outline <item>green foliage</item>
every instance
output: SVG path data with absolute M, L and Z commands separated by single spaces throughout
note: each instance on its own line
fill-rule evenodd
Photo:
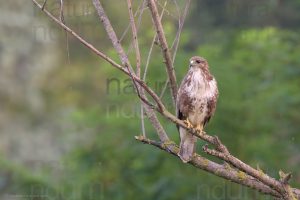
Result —
M 41 81 L 42 95 L 45 100 L 45 120 L 54 120 L 61 111 L 68 120 L 59 118 L 62 123 L 72 121 L 72 128 L 59 129 L 58 132 L 67 132 L 66 136 L 57 139 L 65 146 L 72 146 L 70 151 L 61 150 L 65 155 L 53 165 L 48 165 L 33 173 L 30 167 L 19 165 L 5 156 L 0 156 L 0 189 L 5 194 L 38 195 L 25 197 L 33 199 L 66 199 L 70 200 L 137 199 L 153 200 L 178 199 L 216 200 L 225 199 L 265 199 L 269 198 L 256 192 L 214 176 L 183 163 L 178 159 L 149 145 L 144 145 L 134 140 L 134 135 L 141 135 L 139 101 L 128 78 L 109 65 L 69 38 L 70 46 L 71 64 L 62 64 L 50 73 L 47 79 Z M 210 1 L 200 1 L 196 5 L 188 27 L 182 34 L 179 51 L 175 60 L 175 67 L 178 83 L 182 79 L 188 68 L 188 58 L 194 55 L 201 55 L 208 60 L 212 72 L 218 81 L 220 95 L 216 113 L 207 128 L 208 133 L 219 136 L 234 155 L 248 163 L 278 178 L 279 169 L 293 172 L 292 185 L 299 188 L 300 174 L 299 170 L 300 116 L 300 58 L 300 35 L 298 30 L 283 30 L 275 27 L 220 30 L 219 25 L 226 28 L 245 22 L 249 25 L 258 20 L 256 15 L 264 6 L 257 3 L 246 5 L 233 1 L 225 1 L 220 5 Z M 118 58 L 97 19 L 94 15 L 75 15 L 72 11 L 72 4 L 66 3 L 67 23 L 114 59 Z M 146 82 L 159 94 L 167 78 L 159 45 L 154 45 Z M 139 29 L 139 43 L 141 47 L 142 66 L 145 66 L 154 31 L 150 28 L 151 20 L 144 20 Z M 126 5 L 123 1 L 121 4 L 103 3 L 107 10 L 118 10 L 118 16 L 113 11 L 108 13 L 118 33 L 122 33 L 127 26 L 123 19 L 128 19 L 127 9 L 118 9 Z M 168 13 L 163 20 L 165 31 L 170 45 L 174 37 L 177 24 L 173 23 L 173 16 Z M 161 119 L 171 139 L 178 143 L 179 137 L 175 125 L 163 119 Z M 145 121 L 147 138 L 158 139 L 150 123 Z M 169 110 L 174 113 L 170 93 L 166 92 L 163 99 Z M 253 18 L 244 17 L 239 20 L 240 13 L 255 5 L 250 14 Z M 268 1 L 269 14 L 278 12 L 277 6 Z M 299 3 L 286 1 L 283 8 L 299 7 Z M 71 135 L 80 135 L 80 141 L 65 140 Z M 128 33 L 122 42 L 127 47 L 131 37 Z M 198 153 L 203 154 L 201 148 L 204 143 L 198 140 Z M 80 23 L 88 24 L 89 28 L 80 30 Z M 130 49 L 125 50 L 131 52 L 128 57 L 134 61 L 135 57 Z M 292 8 L 293 19 L 299 19 Z M 50 4 L 49 8 L 57 8 L 57 4 Z M 92 6 L 90 1 L 84 6 Z M 285 18 L 280 20 L 281 24 L 286 21 Z M 265 17 L 262 24 L 267 23 Z M 50 130 L 56 132 L 56 128 Z

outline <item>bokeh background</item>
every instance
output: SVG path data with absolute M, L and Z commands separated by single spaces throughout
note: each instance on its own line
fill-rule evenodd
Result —
M 144 145 L 134 140 L 134 136 L 141 134 L 139 102 L 134 93 L 129 79 L 94 55 L 72 37 L 67 35 L 36 8 L 30 0 L 0 1 L 0 199 L 8 200 L 17 199 L 65 199 L 69 200 L 140 199 L 194 199 L 198 200 L 271 199 L 249 189 L 234 184 L 182 163 L 179 159 L 148 145 Z M 209 61 L 212 72 L 218 81 L 220 95 L 216 114 L 207 128 L 209 133 L 218 135 L 234 155 L 255 167 L 259 168 L 277 178 L 279 169 L 293 173 L 292 185 L 300 188 L 300 26 L 300 0 L 201 0 L 192 2 L 182 34 L 175 64 L 177 78 L 180 82 L 186 72 L 189 58 L 194 55 L 201 55 Z M 96 15 L 91 1 L 65 0 L 65 17 L 66 23 L 101 50 L 114 58 L 118 59 Z M 128 24 L 126 1 L 115 0 L 102 2 L 120 38 Z M 153 56 L 150 62 L 147 82 L 159 94 L 166 79 L 165 71 L 158 46 L 154 46 Z M 183 12 L 184 1 L 168 0 L 163 22 L 169 45 L 173 41 L 178 25 L 178 14 Z M 139 39 L 144 67 L 154 32 L 148 9 L 145 10 L 139 27 Z M 166 129 L 172 139 L 178 143 L 178 134 L 174 124 L 163 120 Z M 121 41 L 134 62 L 134 56 L 130 43 L 130 31 Z M 58 1 L 48 0 L 47 8 L 58 17 L 59 11 Z M 146 133 L 149 138 L 157 139 L 156 134 L 146 121 Z M 170 95 L 167 91 L 162 100 L 170 106 Z M 134 10 L 140 5 L 142 1 L 134 1 Z M 205 143 L 198 141 L 198 150 L 201 155 L 201 146 Z M 158 1 L 161 9 L 165 1 Z

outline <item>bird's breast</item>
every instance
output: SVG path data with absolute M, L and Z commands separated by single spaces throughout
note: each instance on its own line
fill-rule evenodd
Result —
M 195 126 L 200 123 L 203 122 L 207 114 L 209 108 L 208 107 L 208 102 L 213 96 L 217 94 L 217 87 L 215 79 L 209 80 L 211 81 L 205 80 L 204 76 L 200 73 L 195 73 L 189 78 L 191 78 L 190 82 L 191 83 L 186 85 L 186 90 L 188 95 L 189 101 L 191 105 L 190 106 L 188 117 L 190 122 Z

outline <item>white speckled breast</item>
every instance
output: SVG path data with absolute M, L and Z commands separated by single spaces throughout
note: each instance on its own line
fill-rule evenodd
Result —
M 188 116 L 189 121 L 194 125 L 192 126 L 196 126 L 199 124 L 204 122 L 206 115 L 207 117 L 208 107 L 208 102 L 212 97 L 218 93 L 217 88 L 217 84 L 214 78 L 208 82 L 203 79 L 205 79 L 204 75 L 200 69 L 195 71 L 191 72 L 191 84 L 186 85 L 186 90 L 189 97 L 191 101 L 190 101 L 192 106 Z

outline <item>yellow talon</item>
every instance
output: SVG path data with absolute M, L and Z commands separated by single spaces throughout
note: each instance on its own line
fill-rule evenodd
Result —
M 199 132 L 200 135 L 204 133 L 203 130 L 203 124 L 198 124 L 195 129 L 198 133 Z
M 188 121 L 188 117 L 185 121 L 184 119 L 184 122 L 187 126 L 189 128 L 193 128 L 193 126 L 189 120 Z

